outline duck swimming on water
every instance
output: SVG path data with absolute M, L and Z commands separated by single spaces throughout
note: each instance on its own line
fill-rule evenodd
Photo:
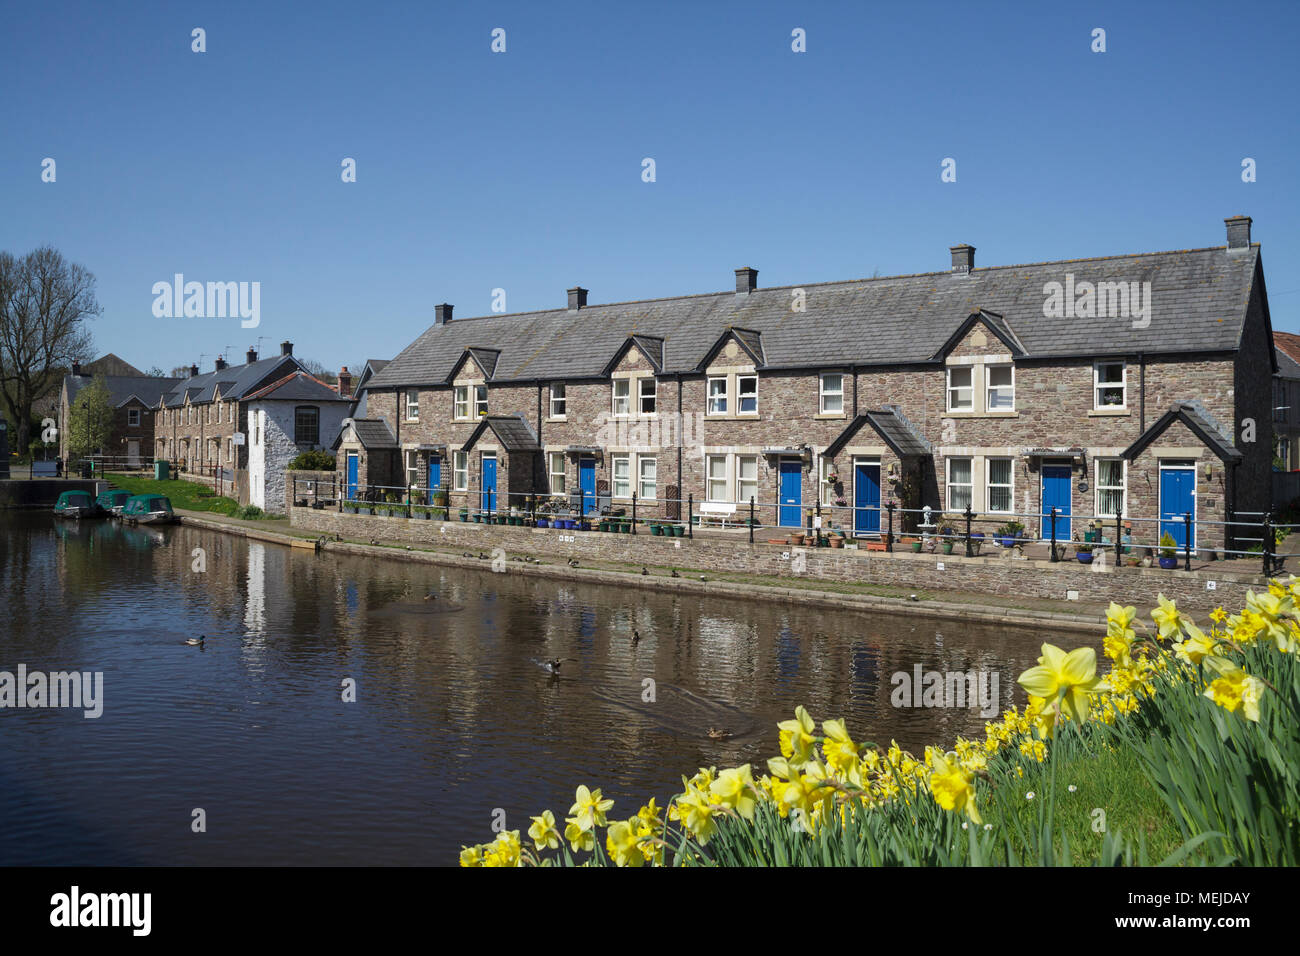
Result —
M 577 662 L 576 659 L 553 659 L 546 662 L 544 666 L 547 671 L 558 676 L 562 663 L 567 662 Z
M 205 641 L 205 635 L 201 635 L 200 637 L 186 639 L 184 643 L 190 646 L 203 646 Z

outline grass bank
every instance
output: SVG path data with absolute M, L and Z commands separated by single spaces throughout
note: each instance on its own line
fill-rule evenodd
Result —
M 211 513 L 248 520 L 262 517 L 261 509 L 241 507 L 237 501 L 216 495 L 211 488 L 204 484 L 176 479 L 162 481 L 114 473 L 105 476 L 113 485 L 129 491 L 133 494 L 144 494 L 155 493 L 167 496 L 174 508 Z

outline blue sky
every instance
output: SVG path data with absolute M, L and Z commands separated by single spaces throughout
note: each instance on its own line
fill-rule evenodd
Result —
M 330 368 L 393 356 L 432 323 L 434 303 L 453 302 L 458 317 L 490 313 L 492 289 L 504 288 L 509 312 L 562 307 L 567 286 L 585 285 L 595 303 L 730 289 L 736 266 L 754 265 L 764 287 L 948 268 L 948 245 L 975 244 L 978 266 L 1223 244 L 1225 215 L 1250 214 L 1263 252 L 1275 329 L 1300 332 L 1300 198 L 1294 45 L 1300 4 L 1266 2 L 1238 8 L 1221 2 L 1168 4 L 558 3 L 58 3 L 10 5 L 0 39 L 0 248 L 19 254 L 49 242 L 96 274 L 103 315 L 92 324 L 99 352 L 112 351 L 141 368 L 202 364 L 258 344 L 267 355 L 285 338 Z M 234 318 L 155 318 L 151 286 L 180 272 L 189 280 L 261 282 L 261 327 L 247 330 Z M 357 160 L 357 183 L 341 182 L 342 158 Z M 940 182 L 943 158 L 957 160 L 957 182 Z M 1257 182 L 1241 182 L 1242 158 L 1257 160 Z M 793 28 L 807 30 L 807 53 L 791 52 Z M 506 53 L 491 53 L 491 30 L 506 29 Z M 192 28 L 205 29 L 207 53 L 191 52 Z M 43 158 L 56 159 L 57 182 L 41 182 Z M 1106 53 L 1090 52 L 1095 27 L 1106 29 Z M 642 158 L 655 159 L 657 182 L 642 182 Z

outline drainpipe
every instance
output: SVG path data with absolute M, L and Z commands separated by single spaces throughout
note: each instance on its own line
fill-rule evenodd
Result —
M 1145 375 L 1146 369 L 1144 353 L 1139 353 L 1140 375 L 1140 434 L 1145 434 Z
M 542 454 L 543 474 L 548 476 L 548 493 L 549 491 L 549 464 L 543 438 L 543 383 L 538 379 L 537 390 L 537 425 L 538 444 Z M 532 494 L 536 496 L 540 483 L 540 478 L 536 470 L 536 459 L 534 459 L 533 470 L 534 471 L 531 484 Z
M 678 417 L 677 430 L 678 434 L 677 463 L 677 483 L 679 499 L 678 503 L 679 519 L 681 514 L 681 501 L 680 497 L 683 490 L 682 481 L 683 470 L 682 461 L 684 445 L 683 435 L 684 425 L 682 414 L 683 403 L 682 394 L 682 376 L 680 372 L 676 374 L 677 396 L 677 413 Z
M 851 368 L 851 374 L 853 378 L 853 417 L 856 418 L 858 414 L 858 366 L 854 364 Z

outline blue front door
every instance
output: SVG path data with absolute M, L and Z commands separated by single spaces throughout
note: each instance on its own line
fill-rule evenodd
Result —
M 482 509 L 489 512 L 496 511 L 496 494 L 497 462 L 495 456 L 484 455 L 482 459 Z
M 1187 545 L 1187 527 L 1185 517 L 1190 514 L 1193 521 L 1192 547 L 1195 547 L 1195 498 L 1194 494 L 1195 472 L 1192 467 L 1169 467 L 1160 469 L 1160 535 L 1170 534 L 1177 544 L 1180 554 Z
M 352 500 L 356 498 L 358 483 L 359 456 L 356 453 L 350 452 L 347 455 L 347 499 Z
M 584 458 L 579 461 L 579 487 L 583 494 L 584 508 L 589 513 L 597 510 L 598 506 L 596 491 L 596 463 L 594 459 Z
M 1051 513 L 1054 507 L 1057 511 L 1055 530 L 1055 538 L 1058 542 L 1071 540 L 1071 480 L 1072 470 L 1070 465 L 1043 465 L 1042 470 L 1042 523 L 1040 535 L 1044 538 L 1049 538 L 1052 533 Z
M 428 470 L 428 504 L 433 504 L 433 494 L 441 487 L 441 460 L 439 456 L 435 455 L 431 455 L 429 459 Z
M 781 527 L 802 527 L 801 505 L 802 501 L 802 463 L 798 461 L 781 461 L 779 467 L 779 511 L 778 522 Z
M 880 464 L 856 464 L 855 469 L 854 534 L 863 535 L 879 534 L 880 526 Z

